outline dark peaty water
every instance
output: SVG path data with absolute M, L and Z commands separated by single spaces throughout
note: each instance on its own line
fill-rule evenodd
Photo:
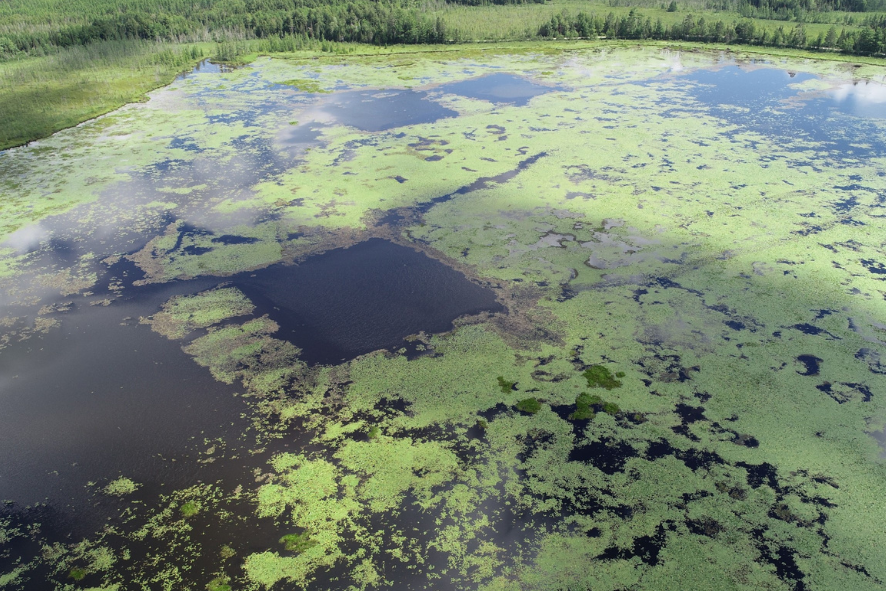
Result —
M 235 388 L 215 381 L 210 374 L 181 351 L 181 343 L 169 340 L 136 323 L 139 316 L 154 313 L 160 304 L 184 286 L 176 285 L 155 289 L 143 299 L 115 303 L 107 308 L 82 305 L 59 317 L 63 325 L 45 335 L 14 344 L 0 353 L 0 501 L 10 500 L 21 506 L 41 502 L 81 515 L 76 521 L 90 522 L 90 504 L 83 501 L 92 491 L 84 486 L 91 480 L 100 486 L 121 474 L 143 484 L 191 485 L 199 465 L 170 461 L 203 446 L 203 438 L 228 437 L 234 445 L 245 424 L 239 417 L 245 405 L 233 395 Z
M 282 327 L 277 337 L 288 339 L 303 350 L 302 358 L 309 363 L 334 364 L 377 349 L 402 347 L 404 337 L 423 331 L 433 333 L 451 330 L 453 320 L 462 315 L 504 310 L 492 291 L 468 280 L 464 275 L 420 252 L 382 239 L 372 239 L 345 249 L 338 249 L 311 258 L 299 266 L 278 265 L 247 275 L 238 276 L 234 282 L 259 308 L 258 313 L 266 313 Z

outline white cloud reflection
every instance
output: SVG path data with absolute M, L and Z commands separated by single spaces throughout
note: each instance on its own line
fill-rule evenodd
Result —
M 853 101 L 861 106 L 880 104 L 886 103 L 886 85 L 874 82 L 866 81 L 860 82 L 843 84 L 834 89 L 831 95 L 836 102 Z
M 39 246 L 40 242 L 49 237 L 49 232 L 39 224 L 33 224 L 19 229 L 9 235 L 0 244 L 14 249 L 17 254 L 23 254 L 35 249 Z

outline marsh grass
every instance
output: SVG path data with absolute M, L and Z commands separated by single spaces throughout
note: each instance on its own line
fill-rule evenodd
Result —
M 318 543 L 310 538 L 309 534 L 307 532 L 300 534 L 289 534 L 282 537 L 280 541 L 284 546 L 285 550 L 296 553 L 301 553 L 317 545 Z
M 577 409 L 568 417 L 573 420 L 589 420 L 595 418 L 597 412 L 603 412 L 614 417 L 621 412 L 621 408 L 617 404 L 603 400 L 599 395 L 582 392 L 576 399 L 575 405 Z M 638 424 L 646 420 L 635 412 L 631 417 Z
M 536 398 L 532 397 L 520 401 L 516 404 L 516 408 L 520 411 L 530 414 L 537 414 L 541 409 L 541 404 Z
M 615 377 L 605 366 L 595 365 L 586 370 L 581 374 L 586 378 L 588 387 L 595 388 L 599 387 L 611 390 L 622 386 L 622 382 Z M 625 375 L 619 371 L 622 377 Z
M 502 376 L 498 376 L 497 378 L 499 389 L 500 387 L 501 392 L 506 394 L 510 392 L 515 388 L 516 382 L 512 382 L 507 380 Z
M 582 392 L 576 399 L 576 410 L 570 415 L 570 419 L 577 420 L 589 420 L 595 418 L 596 414 L 594 407 L 602 405 L 603 401 L 601 397 L 597 395 L 591 395 L 586 392 Z
M 640 0 L 604 2 L 597 0 L 589 2 L 573 0 L 560 0 L 541 4 L 530 3 L 522 4 L 471 6 L 439 3 L 433 13 L 444 21 L 453 41 L 464 42 L 489 42 L 527 40 L 537 38 L 541 26 L 554 18 L 576 15 L 580 12 L 605 19 L 610 14 L 617 18 L 624 17 L 632 12 L 642 19 L 660 20 L 665 27 L 680 24 L 689 13 L 695 17 L 703 16 L 712 23 L 719 20 L 726 24 L 732 24 L 745 19 L 739 12 L 692 6 L 682 2 L 678 11 L 668 12 L 666 3 Z M 803 23 L 808 35 L 813 38 L 820 34 L 825 35 L 830 27 L 830 22 L 839 23 L 851 31 L 858 27 L 844 24 L 848 13 L 834 13 L 833 18 L 821 23 Z M 779 27 L 790 28 L 798 23 L 790 21 L 753 19 L 756 27 L 772 32 Z
M 209 51 L 209 46 L 167 44 L 143 41 L 113 41 L 74 47 L 46 56 L 0 62 L 0 150 L 23 144 L 98 116 L 140 99 L 148 91 L 170 83 L 179 73 L 190 69 Z

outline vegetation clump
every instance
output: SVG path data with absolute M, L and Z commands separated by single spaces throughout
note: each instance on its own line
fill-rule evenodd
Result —
M 618 414 L 621 410 L 619 406 L 612 402 L 604 402 L 602 409 L 605 413 L 613 416 Z
M 218 576 L 210 581 L 206 586 L 207 591 L 231 591 L 232 588 L 230 584 L 229 585 L 230 579 L 226 576 Z
M 111 482 L 104 488 L 104 492 L 109 495 L 116 496 L 123 496 L 132 493 L 139 488 L 140 485 L 125 477 L 121 477 Z
M 284 544 L 284 548 L 288 551 L 297 553 L 301 553 L 317 545 L 318 543 L 310 538 L 309 534 L 306 532 L 301 534 L 289 534 L 280 538 L 280 543 Z
M 291 86 L 300 91 L 315 94 L 328 94 L 330 91 L 324 89 L 316 80 L 304 79 L 294 79 L 282 82 L 283 85 Z
M 68 577 L 76 581 L 80 581 L 84 579 L 88 573 L 88 569 L 77 567 L 75 567 L 70 570 Z
M 622 411 L 616 403 L 604 401 L 599 395 L 594 395 L 583 392 L 575 399 L 576 410 L 568 417 L 573 420 L 587 420 L 592 419 L 596 416 L 596 412 L 603 412 L 612 416 L 619 414 Z
M 376 439 L 380 436 L 381 432 L 380 428 L 377 426 L 373 426 L 369 429 L 368 434 L 368 438 L 371 440 Z
M 181 506 L 180 511 L 183 517 L 188 518 L 193 516 L 197 514 L 200 510 L 199 504 L 195 501 L 188 501 Z
M 601 387 L 610 390 L 617 388 L 622 386 L 622 382 L 615 377 L 605 366 L 599 365 L 594 365 L 587 369 L 582 374 L 587 380 L 588 387 L 593 388 Z M 621 378 L 624 376 L 623 372 L 619 372 Z
M 229 559 L 236 555 L 236 551 L 228 545 L 223 545 L 220 551 L 220 555 L 223 560 Z
M 595 406 L 602 406 L 603 402 L 602 398 L 597 395 L 591 395 L 586 392 L 582 392 L 576 399 L 576 410 L 570 415 L 570 419 L 577 420 L 587 420 L 595 418 L 596 413 L 594 409 Z
M 535 414 L 539 412 L 541 408 L 540 402 L 534 397 L 530 397 L 522 400 L 517 403 L 516 407 L 519 411 L 524 412 L 530 414 Z
M 502 376 L 498 376 L 497 379 L 499 387 L 504 394 L 511 392 L 514 388 L 517 382 L 512 382 L 507 380 Z

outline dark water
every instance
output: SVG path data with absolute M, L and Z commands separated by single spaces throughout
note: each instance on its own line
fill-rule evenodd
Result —
M 0 353 L 0 496 L 23 506 L 43 501 L 73 514 L 85 513 L 80 521 L 90 521 L 86 482 L 95 481 L 101 486 L 121 475 L 142 483 L 190 484 L 199 465 L 170 460 L 203 446 L 203 438 L 225 437 L 234 445 L 245 424 L 239 417 L 245 406 L 234 394 L 236 388 L 219 383 L 181 351 L 180 344 L 152 332 L 148 326 L 138 324 L 138 316 L 154 313 L 161 303 L 182 289 L 182 284 L 150 290 L 138 299 L 114 303 L 109 308 L 76 302 L 73 310 L 56 316 L 62 325 L 47 334 L 11 345 Z M 218 282 L 204 281 L 203 289 Z
M 455 117 L 459 114 L 427 98 L 427 93 L 409 90 L 362 90 L 336 93 L 328 98 L 320 109 L 334 117 L 337 123 L 366 131 L 381 131 L 402 126 L 434 122 L 442 118 Z
M 276 266 L 236 277 L 234 282 L 259 308 L 258 313 L 268 313 L 282 328 L 276 336 L 288 339 L 303 350 L 301 358 L 310 363 L 334 364 L 379 349 L 399 348 L 405 345 L 403 338 L 421 331 L 436 333 L 451 329 L 453 320 L 461 315 L 503 310 L 492 291 L 471 282 L 460 273 L 420 252 L 380 239 L 372 239 L 348 248 L 335 250 L 311 258 L 299 266 Z
M 559 89 L 540 85 L 518 76 L 504 73 L 496 73 L 477 78 L 444 85 L 436 88 L 442 92 L 499 103 L 512 104 L 518 106 L 525 106 L 532 98 Z

